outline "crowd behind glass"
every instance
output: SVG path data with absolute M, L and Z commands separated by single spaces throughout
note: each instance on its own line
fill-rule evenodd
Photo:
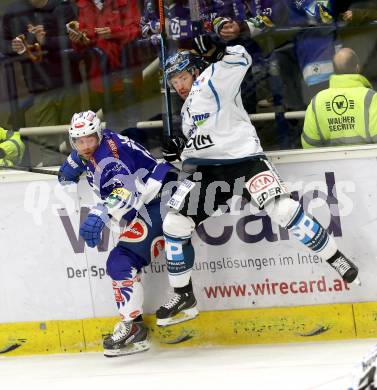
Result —
M 50 129 L 60 125 L 67 125 L 74 112 L 90 109 L 100 113 L 109 128 L 130 136 L 145 145 L 159 158 L 162 130 L 157 121 L 165 120 L 161 71 L 158 65 L 160 54 L 160 17 L 157 1 L 147 0 L 142 4 L 136 0 L 8 0 L 1 3 L 0 84 L 0 165 L 59 165 L 70 150 L 65 132 L 55 133 Z M 217 40 L 231 45 L 242 44 L 252 56 L 253 64 L 241 87 L 243 104 L 253 121 L 265 150 L 289 149 L 305 147 L 324 146 L 309 132 L 303 136 L 305 109 L 313 115 L 312 100 L 319 92 L 329 88 L 329 80 L 334 73 L 361 73 L 369 83 L 362 81 L 364 87 L 373 90 L 377 81 L 377 1 L 261 0 L 199 0 L 200 20 L 192 23 L 189 0 L 175 0 L 165 4 L 167 52 L 180 48 L 191 49 L 192 34 L 210 34 Z M 373 93 L 370 98 L 371 111 L 368 115 L 370 126 L 368 136 L 356 142 L 347 142 L 345 137 L 338 138 L 347 143 L 374 143 L 377 103 Z M 355 62 L 355 70 L 341 70 L 342 63 L 334 66 L 333 57 L 342 48 L 350 48 Z M 181 103 L 176 95 L 171 93 L 173 131 L 179 131 L 179 112 Z M 335 109 L 353 105 L 349 98 L 335 98 L 329 104 Z M 352 131 L 352 120 L 343 118 L 333 126 L 335 130 L 346 127 Z M 156 121 L 155 128 L 137 129 L 137 122 Z M 49 127 L 38 133 L 30 130 L 44 126 Z M 294 113 L 288 119 L 284 114 L 288 112 Z M 305 126 L 311 126 L 309 117 Z M 314 111 L 315 118 L 322 114 Z

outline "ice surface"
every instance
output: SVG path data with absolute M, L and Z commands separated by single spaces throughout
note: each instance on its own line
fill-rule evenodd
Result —
M 91 353 L 18 357 L 1 356 L 0 361 L 0 386 L 1 390 L 16 389 L 63 390 L 83 389 L 166 390 L 170 389 L 179 390 L 183 389 L 198 390 L 204 389 L 215 390 L 224 389 L 231 390 L 240 388 L 249 390 L 347 390 L 350 383 L 350 373 L 352 369 L 371 348 L 377 343 L 377 339 L 330 341 L 331 342 L 269 345 L 258 345 L 234 347 L 212 347 L 175 349 L 154 347 L 149 351 L 134 355 L 108 359 L 100 353 Z

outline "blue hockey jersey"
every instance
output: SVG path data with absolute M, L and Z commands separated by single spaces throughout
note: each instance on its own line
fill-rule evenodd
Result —
M 89 161 L 86 161 L 86 170 L 88 183 L 93 188 L 95 192 L 104 202 L 109 209 L 109 214 L 119 220 L 122 218 L 131 219 L 129 213 L 135 215 L 142 205 L 150 203 L 159 193 L 163 185 L 168 172 L 176 168 L 167 162 L 163 162 L 159 163 L 144 147 L 127 137 L 120 135 L 109 130 L 104 130 L 103 137 L 99 146 Z

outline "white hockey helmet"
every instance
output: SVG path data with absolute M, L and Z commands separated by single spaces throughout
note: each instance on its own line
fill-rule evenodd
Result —
M 75 139 L 77 138 L 94 134 L 97 134 L 100 143 L 101 142 L 103 134 L 100 120 L 94 112 L 89 110 L 90 111 L 79 112 L 81 113 L 75 113 L 72 118 L 71 123 L 69 130 L 69 135 L 71 146 L 76 150 L 74 143 Z

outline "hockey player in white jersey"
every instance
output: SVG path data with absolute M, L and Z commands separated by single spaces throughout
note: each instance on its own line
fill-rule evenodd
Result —
M 165 242 L 165 253 L 170 284 L 174 289 L 174 296 L 156 311 L 157 325 L 164 326 L 188 320 L 195 317 L 198 313 L 191 283 L 191 275 L 194 262 L 194 250 L 190 240 L 194 229 L 234 195 L 240 195 L 255 204 L 261 210 L 265 210 L 273 222 L 288 230 L 309 249 L 317 253 L 333 267 L 348 284 L 357 280 L 358 268 L 339 251 L 334 240 L 316 219 L 306 214 L 299 203 L 290 197 L 290 193 L 274 167 L 267 159 L 260 144 L 256 131 L 243 107 L 240 94 L 240 85 L 248 69 L 251 65 L 252 59 L 243 46 L 223 47 L 214 44 L 209 36 L 200 36 L 195 39 L 196 50 L 208 59 L 217 61 L 206 67 L 202 58 L 187 51 L 180 51 L 166 60 L 165 69 L 170 84 L 184 101 L 181 112 L 183 137 L 172 137 L 164 144 L 163 153 L 166 160 L 172 161 L 180 157 L 182 161 L 181 184 L 168 203 L 170 209 L 163 223 Z M 209 186 L 217 187 L 214 200 L 206 197 Z M 212 212 L 208 210 L 208 200 L 212 206 Z

